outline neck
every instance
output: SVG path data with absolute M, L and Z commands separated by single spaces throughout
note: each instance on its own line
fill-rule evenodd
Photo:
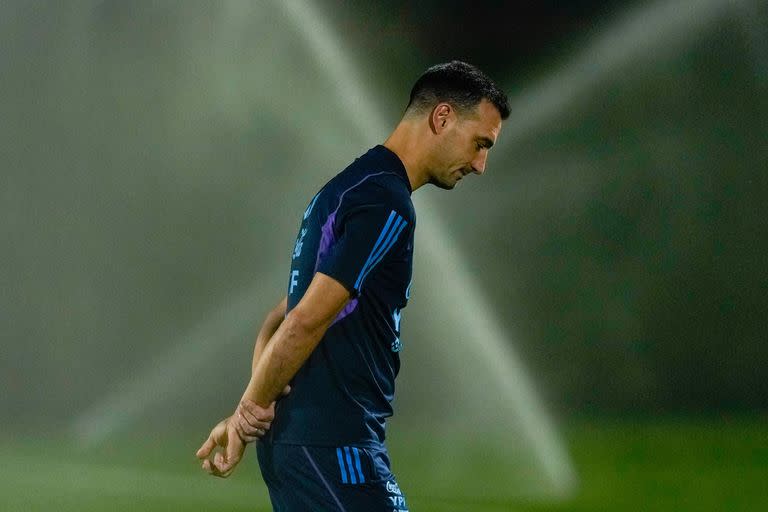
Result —
M 423 153 L 423 144 L 420 144 L 420 132 L 422 128 L 418 126 L 419 120 L 413 120 L 403 119 L 383 144 L 387 148 L 396 154 L 402 162 L 405 168 L 413 192 L 428 182 L 427 170 L 424 164 L 425 160 L 425 156 Z

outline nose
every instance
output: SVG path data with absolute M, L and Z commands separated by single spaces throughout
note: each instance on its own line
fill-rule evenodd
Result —
M 472 170 L 475 174 L 482 175 L 485 169 L 487 157 L 487 149 L 482 149 L 471 163 Z

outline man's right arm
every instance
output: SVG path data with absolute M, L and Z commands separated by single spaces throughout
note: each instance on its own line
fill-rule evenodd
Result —
M 232 416 L 221 421 L 213 429 L 208 438 L 197 452 L 197 457 L 203 459 L 202 468 L 213 476 L 226 477 L 231 473 L 242 458 L 246 443 L 264 435 L 269 426 L 262 427 L 257 419 L 248 417 L 248 409 L 256 408 L 257 413 L 270 413 L 269 421 L 273 418 L 275 401 L 320 341 L 324 333 L 349 300 L 349 291 L 340 283 L 321 273 L 316 273 L 306 292 L 299 303 L 279 326 L 269 343 L 263 344 L 249 383 L 236 410 L 237 417 Z M 213 459 L 208 458 L 218 445 L 224 449 L 214 454 Z M 251 436 L 248 431 L 254 428 L 260 431 Z

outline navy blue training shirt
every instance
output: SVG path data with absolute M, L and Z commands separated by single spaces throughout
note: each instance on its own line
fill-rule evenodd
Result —
M 380 145 L 371 149 L 328 182 L 312 199 L 305 210 L 293 252 L 288 288 L 288 312 L 298 304 L 317 271 L 336 279 L 350 291 L 351 300 L 334 321 L 316 348 L 291 382 L 292 392 L 279 401 L 271 432 L 273 442 L 312 445 L 379 445 L 385 439 L 385 418 L 391 416 L 395 379 L 400 367 L 400 315 L 408 300 L 410 291 L 415 213 L 411 199 L 411 188 L 404 166 L 395 153 Z

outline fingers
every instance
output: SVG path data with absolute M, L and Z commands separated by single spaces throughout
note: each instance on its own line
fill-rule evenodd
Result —
M 245 399 L 240 402 L 238 409 L 249 412 L 257 421 L 270 422 L 274 419 L 274 403 L 267 408 L 264 408 L 258 405 L 253 401 Z
M 228 469 L 229 469 L 226 463 L 225 457 L 223 453 L 220 451 L 214 455 L 213 460 L 213 465 L 216 469 L 219 474 L 224 473 Z
M 218 445 L 222 445 L 226 444 L 226 426 L 228 423 L 228 419 L 224 419 L 214 426 L 206 440 L 196 453 L 197 458 L 207 458 L 215 447 Z
M 290 385 L 286 385 L 281 394 L 281 396 L 287 396 L 291 391 L 291 387 Z
M 204 471 L 210 475 L 220 477 L 224 476 L 217 465 L 209 459 L 205 459 L 202 463 L 202 467 Z M 220 454 L 220 452 L 213 456 L 215 460 Z
M 207 439 L 196 453 L 197 457 L 203 459 L 201 466 L 204 471 L 213 476 L 225 478 L 229 476 L 240 461 L 245 448 L 244 442 L 241 438 L 236 426 L 238 422 L 236 418 L 230 417 L 220 422 L 216 425 Z M 223 447 L 224 451 L 212 452 L 217 446 Z M 213 452 L 213 457 L 209 457 Z
M 216 443 L 211 434 L 196 453 L 197 458 L 203 459 L 207 458 L 216 445 Z
M 223 471 L 223 457 L 220 452 L 217 452 L 215 456 L 213 461 L 207 459 L 203 461 L 202 468 L 210 475 L 222 478 L 226 478 L 231 472 L 231 470 Z
M 234 425 L 231 422 L 228 428 L 228 441 L 225 448 L 226 454 L 221 452 L 217 452 L 213 459 L 213 465 L 216 470 L 212 473 L 216 476 L 225 477 L 229 476 L 241 459 L 245 446 L 243 442 L 236 433 Z
M 222 468 L 226 471 L 233 468 L 239 461 L 244 449 L 244 443 L 238 438 L 230 441 L 226 448 L 226 457 Z
M 271 421 L 265 421 L 256 416 L 251 411 L 239 406 L 236 412 L 237 414 L 238 423 L 242 426 L 243 430 L 252 435 L 257 428 L 265 431 L 271 429 Z
M 244 431 L 240 421 L 235 421 L 235 425 L 238 435 L 244 442 L 248 443 L 256 441 L 262 437 L 266 432 L 260 429 L 256 429 L 252 434 L 247 433 Z
M 253 442 L 263 437 L 271 427 L 271 421 L 274 417 L 274 404 L 265 409 L 259 406 L 254 402 L 247 400 L 243 400 L 238 406 L 235 414 L 232 419 L 238 436 L 245 442 Z
M 205 459 L 202 464 L 203 470 L 210 475 L 222 478 L 230 476 L 234 469 L 241 459 L 242 453 L 236 449 L 229 459 L 221 452 L 216 452 L 212 460 L 210 459 Z

